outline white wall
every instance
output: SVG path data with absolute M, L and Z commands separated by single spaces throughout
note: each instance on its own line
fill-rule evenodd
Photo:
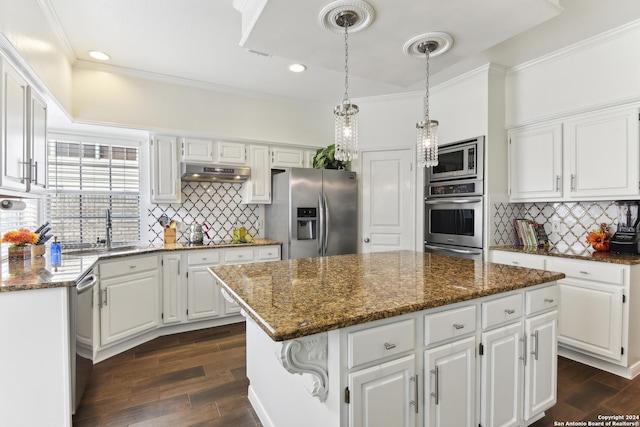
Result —
M 566 115 L 578 113 L 591 109 L 640 100 L 640 20 L 636 22 L 586 40 L 550 55 L 510 69 L 506 79 L 506 124 L 508 128 Z

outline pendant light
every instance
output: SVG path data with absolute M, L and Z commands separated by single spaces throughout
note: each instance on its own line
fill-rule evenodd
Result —
M 349 72 L 348 61 L 349 57 L 348 44 L 349 34 L 367 28 L 372 22 L 374 15 L 374 10 L 368 3 L 362 0 L 337 0 L 323 7 L 320 13 L 319 18 L 321 25 L 328 30 L 336 33 L 340 32 L 344 34 L 344 57 L 345 85 L 344 97 L 341 103 L 334 108 L 335 124 L 335 159 L 345 162 L 357 159 L 358 155 L 358 120 L 357 115 L 359 111 L 359 107 L 351 102 L 348 95 L 349 81 Z
M 417 159 L 419 167 L 429 167 L 438 165 L 438 128 L 439 122 L 434 120 L 430 120 L 429 109 L 429 61 L 431 53 L 437 49 L 438 45 L 435 41 L 428 41 L 418 45 L 417 50 L 425 54 L 426 60 L 426 83 L 424 113 L 424 120 L 417 123 L 416 128 L 418 129 L 417 138 Z

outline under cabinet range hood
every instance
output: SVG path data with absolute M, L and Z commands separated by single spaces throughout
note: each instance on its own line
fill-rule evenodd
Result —
M 221 182 L 240 183 L 245 181 L 250 178 L 250 168 L 241 166 L 215 165 L 192 164 L 188 163 L 181 163 L 181 180 L 184 181 L 211 182 Z

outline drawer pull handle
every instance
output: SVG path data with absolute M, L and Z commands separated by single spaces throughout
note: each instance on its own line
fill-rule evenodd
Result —
M 554 301 L 554 299 L 546 298 L 545 297 L 544 302 L 549 303 L 553 303 Z
M 384 343 L 384 346 L 386 350 L 390 350 L 396 348 L 396 345 L 391 343 Z
M 580 273 L 586 275 L 591 274 L 587 271 L 581 271 L 583 270 L 579 271 Z
M 512 261 L 512 264 L 517 265 L 519 265 L 519 262 L 515 261 Z
M 514 314 L 515 312 L 515 310 L 511 309 L 505 309 L 505 313 L 508 315 Z
M 133 269 L 137 267 L 135 265 L 131 265 L 130 268 L 131 269 Z
M 418 405 L 419 393 L 418 374 L 417 374 L 410 378 L 411 381 L 414 381 L 415 387 L 415 400 L 410 400 L 410 405 L 415 405 L 415 413 L 419 413 L 419 407 Z
M 535 348 L 531 353 L 536 361 L 538 360 L 538 348 L 539 344 L 538 337 L 538 330 L 536 330 L 532 336 L 531 334 L 531 336 L 533 343 L 531 344 L 535 346 Z
M 435 405 L 439 405 L 439 368 L 440 367 L 436 366 L 435 367 L 431 372 L 435 377 L 434 392 L 431 392 L 430 395 L 435 398 Z
M 453 326 L 455 329 L 460 330 L 458 329 L 463 329 L 465 325 L 461 324 L 454 323 Z

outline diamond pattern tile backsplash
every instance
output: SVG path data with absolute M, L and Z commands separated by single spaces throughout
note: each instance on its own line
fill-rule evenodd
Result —
M 236 224 L 240 224 L 246 228 L 249 235 L 253 237 L 258 236 L 260 227 L 260 207 L 255 204 L 242 204 L 241 184 L 229 183 L 214 183 L 182 182 L 182 203 L 162 204 L 153 205 L 149 210 L 150 223 L 150 243 L 159 244 L 163 243 L 163 228 L 157 221 L 164 213 L 170 220 L 174 220 L 184 224 L 184 230 L 178 229 L 176 239 L 178 243 L 187 244 L 189 232 L 188 228 L 193 222 L 206 223 L 210 228 L 208 232 L 209 238 L 204 235 L 204 243 L 231 242 Z
M 615 202 L 576 202 L 554 203 L 496 203 L 493 207 L 494 214 L 493 219 L 494 225 L 493 245 L 514 245 L 517 241 L 512 219 L 519 218 L 531 219 L 543 225 L 552 246 L 570 248 L 578 251 L 590 248 L 586 240 L 587 233 L 596 228 L 601 223 L 608 223 L 611 227 L 611 233 L 615 232 L 617 224 L 617 210 Z M 561 233 L 551 233 L 552 221 L 559 221 L 561 225 Z

